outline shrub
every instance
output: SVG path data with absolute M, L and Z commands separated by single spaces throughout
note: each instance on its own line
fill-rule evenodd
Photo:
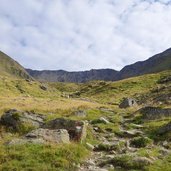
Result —
M 150 144 L 152 144 L 153 141 L 147 137 L 137 137 L 133 139 L 132 139 L 130 143 L 132 147 L 133 146 L 137 148 L 141 148 L 145 147 Z

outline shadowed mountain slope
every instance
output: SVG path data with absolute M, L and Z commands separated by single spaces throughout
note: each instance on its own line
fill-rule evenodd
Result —
M 45 71 L 39 71 L 27 69 L 27 72 L 36 79 L 43 81 L 56 82 L 74 82 L 81 83 L 94 80 L 100 80 L 109 81 L 114 80 L 115 76 L 116 78 L 117 71 L 110 69 L 102 69 L 96 70 L 94 69 L 89 71 L 73 72 L 68 72 L 63 70 L 53 71 L 43 70 Z
M 115 80 L 119 80 L 131 77 L 138 76 L 151 73 L 156 73 L 162 71 L 171 69 L 171 49 L 169 49 L 152 57 L 144 61 L 137 62 L 134 64 L 126 66 L 119 72 L 118 73 L 116 78 L 115 79 Z

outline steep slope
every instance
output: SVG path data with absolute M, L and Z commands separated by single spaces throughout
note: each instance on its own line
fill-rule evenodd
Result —
M 131 77 L 138 76 L 151 73 L 156 73 L 162 71 L 171 69 L 171 48 L 163 52 L 152 57 L 145 61 L 141 61 L 131 65 L 129 65 L 125 67 L 119 72 L 118 73 L 116 78 L 115 79 L 115 80 L 119 80 Z
M 30 79 L 31 77 L 20 64 L 7 55 L 0 51 L 0 71 L 1 75 L 3 73 L 11 75 L 17 77 L 26 79 Z
M 33 77 L 37 79 L 42 81 L 57 82 L 74 82 L 81 83 L 94 80 L 99 80 L 112 81 L 115 77 L 117 73 L 117 71 L 110 69 L 104 69 L 94 70 L 94 69 L 89 71 L 73 72 L 69 72 L 61 70 L 55 71 L 47 71 L 49 70 L 39 71 L 27 69 L 27 72 Z

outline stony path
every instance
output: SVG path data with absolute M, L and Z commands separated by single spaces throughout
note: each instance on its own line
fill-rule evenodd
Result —
M 99 164 L 107 160 L 109 160 L 116 156 L 117 155 L 122 154 L 122 153 L 118 153 L 114 151 L 105 152 L 105 151 L 98 152 L 94 151 L 92 151 L 92 153 L 90 157 L 79 169 L 79 171 L 107 171 L 111 169 L 114 169 L 113 165 L 107 165 L 103 167 L 103 168 L 99 166 Z M 130 134 L 128 137 L 124 138 L 116 137 L 115 134 L 109 133 L 108 132 L 102 133 L 94 132 L 95 136 L 100 138 L 97 139 L 99 139 L 101 143 L 106 144 L 112 145 L 112 144 L 121 142 L 121 141 L 125 143 L 126 144 L 126 148 L 124 152 L 123 153 L 127 153 L 127 152 L 132 153 L 134 153 L 138 150 L 135 148 L 133 148 L 129 146 L 129 140 L 131 139 L 131 135 L 133 135 L 139 132 L 140 133 L 139 127 L 140 129 L 141 127 L 141 125 L 136 125 L 134 130 L 129 132 L 130 131 L 127 131 L 124 123 L 128 121 L 127 120 L 123 120 L 123 124 L 121 126 L 120 130 L 123 132 Z

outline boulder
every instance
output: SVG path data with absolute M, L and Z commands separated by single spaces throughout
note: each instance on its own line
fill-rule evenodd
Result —
M 69 139 L 69 135 L 67 131 L 68 130 L 59 129 L 61 130 L 52 130 L 39 128 L 39 129 L 34 130 L 27 134 L 23 137 L 19 139 L 15 139 L 9 142 L 8 145 L 20 145 L 29 143 L 36 144 L 56 143 L 55 144 L 63 143 L 67 144 L 70 143 Z
M 164 109 L 157 107 L 145 107 L 141 109 L 138 111 L 142 114 L 142 118 L 148 120 L 154 120 L 163 118 L 168 117 L 170 117 L 171 115 L 171 108 Z
M 41 138 L 45 141 L 47 142 L 58 143 L 67 143 L 71 142 L 69 140 L 69 136 L 68 131 L 64 129 L 60 129 L 52 130 L 39 128 L 39 129 L 34 130 L 31 132 L 25 135 L 26 138 L 29 139 L 37 139 Z
M 14 109 L 10 109 L 12 110 L 9 110 L 3 114 L 0 120 L 0 122 L 1 124 L 13 129 L 13 130 L 18 131 L 23 128 L 24 129 L 23 127 L 30 127 L 37 128 L 43 125 L 44 123 L 45 117 L 43 115 L 37 114 L 31 112 L 27 112 L 21 111 Z
M 121 108 L 126 108 L 130 107 L 137 106 L 137 103 L 135 99 L 131 98 L 124 98 L 120 105 L 118 106 Z
M 158 132 L 159 134 L 163 134 L 169 132 L 171 132 L 171 122 L 169 122 L 169 123 L 159 128 Z
M 40 85 L 40 88 L 45 91 L 49 90 L 48 89 L 47 86 L 43 85 Z
M 76 121 L 62 118 L 59 118 L 52 120 L 48 122 L 44 125 L 44 128 L 55 130 L 56 129 L 66 129 L 68 131 L 69 135 L 71 141 L 81 141 L 85 139 L 86 138 L 86 134 L 87 128 L 88 123 L 84 121 Z
M 86 111 L 82 110 L 79 110 L 75 112 L 74 111 L 74 115 L 80 117 L 86 117 L 87 115 Z

